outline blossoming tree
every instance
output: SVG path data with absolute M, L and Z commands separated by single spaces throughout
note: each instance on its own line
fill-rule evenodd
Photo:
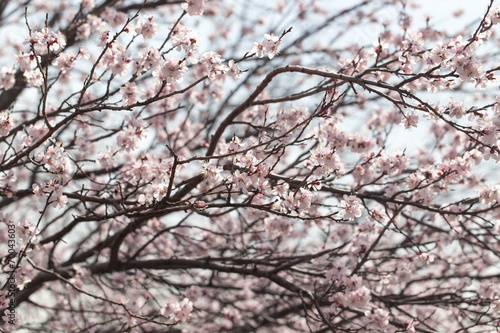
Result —
M 2 266 L 0 302 L 2 331 L 99 332 L 490 332 L 500 329 L 500 190 L 499 175 L 500 101 L 497 94 L 500 8 L 491 1 L 473 25 L 456 24 L 457 31 L 439 31 L 432 20 L 419 17 L 411 0 L 352 1 L 340 8 L 338 2 L 298 1 L 154 0 L 92 0 L 38 1 L 1 1 L 0 18 L 2 41 L 0 86 L 0 230 Z

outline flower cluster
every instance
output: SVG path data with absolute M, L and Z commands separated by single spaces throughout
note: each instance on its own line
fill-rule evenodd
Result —
M 314 199 L 314 193 L 304 188 L 300 188 L 297 192 L 288 192 L 286 189 L 285 192 L 281 193 L 279 198 L 275 202 L 273 205 L 273 209 L 277 210 L 283 213 L 297 212 L 300 215 L 304 215 L 310 209 Z
M 481 185 L 478 191 L 480 202 L 483 204 L 491 206 L 496 204 L 500 202 L 500 185 Z
M 377 308 L 377 309 L 365 311 L 366 320 L 365 321 L 365 325 L 367 325 L 367 328 L 374 329 L 382 329 L 388 325 L 389 323 L 389 313 L 388 311 L 383 309 Z
M 161 313 L 162 315 L 175 321 L 176 322 L 183 322 L 187 321 L 190 317 L 193 310 L 193 305 L 192 301 L 185 297 L 182 301 L 178 302 L 168 302 L 164 308 L 162 308 Z
M 183 76 L 187 71 L 187 67 L 185 61 L 177 58 L 168 58 L 164 60 L 160 60 L 158 64 L 153 72 L 153 76 L 158 82 L 160 84 L 164 82 L 168 84 L 171 84 L 175 82 L 182 82 Z
M 223 64 L 224 59 L 217 53 L 212 51 L 208 51 L 203 53 L 201 57 L 200 62 L 208 73 L 208 77 L 210 80 L 214 80 L 218 77 L 226 73 L 229 69 L 228 65 Z
M 47 27 L 43 27 L 41 30 L 35 31 L 27 38 L 25 40 L 24 44 L 29 44 L 34 47 L 38 54 L 43 54 L 47 53 L 47 49 L 51 52 L 55 52 L 63 50 L 66 45 L 66 39 L 64 35 L 60 32 L 56 32 Z
M 343 218 L 348 219 L 352 219 L 360 217 L 362 214 L 362 203 L 360 199 L 354 196 L 350 196 L 344 195 L 342 200 L 341 201 L 341 205 L 342 209 L 338 212 Z
M 333 283 L 338 286 L 342 286 L 343 290 L 332 295 L 329 299 L 332 303 L 332 307 L 337 307 L 341 306 L 345 307 L 349 307 L 362 310 L 367 306 L 371 299 L 371 292 L 367 287 L 363 285 L 363 279 L 355 274 L 351 276 L 342 275 L 339 279 L 334 280 Z M 327 278 L 329 278 L 330 274 L 327 274 Z
M 0 83 L 0 89 L 7 90 L 11 89 L 14 86 L 15 82 L 15 72 L 10 68 L 3 66 L 1 70 Z
M 205 1 L 207 0 L 187 0 L 185 1 L 187 2 L 182 4 L 182 8 L 191 16 L 195 16 L 202 15 L 205 9 Z
M 128 125 L 124 127 L 122 131 L 121 130 L 116 139 L 117 144 L 120 150 L 124 150 L 128 152 L 135 150 L 139 147 L 139 142 L 144 139 L 147 135 L 147 130 L 143 122 L 135 119 L 131 119 Z
M 335 153 L 335 149 L 324 146 L 319 146 L 311 150 L 311 154 L 310 158 L 306 162 L 306 164 L 309 168 L 314 169 L 314 174 L 327 177 L 333 173 L 337 174 L 342 171 L 344 166 L 339 155 Z
M 50 180 L 39 184 L 33 184 L 32 189 L 35 196 L 42 202 L 45 198 L 50 199 L 53 207 L 65 208 L 68 200 L 66 195 L 62 193 L 63 187 L 58 180 Z
M 281 39 L 277 36 L 273 34 L 264 34 L 265 39 L 261 43 L 255 42 L 250 52 L 255 53 L 257 57 L 262 58 L 267 53 L 269 59 L 273 59 L 275 55 L 279 54 L 279 47 L 281 43 Z
M 102 64 L 107 68 L 115 75 L 125 75 L 127 72 L 127 66 L 131 61 L 128 55 L 126 48 L 123 44 L 118 43 L 114 42 L 112 47 L 107 48 L 105 53 L 102 59 Z
M 14 119 L 12 115 L 5 111 L 1 111 L 3 112 L 0 112 L 0 135 L 5 136 L 7 136 L 12 128 L 13 128 L 15 123 Z
M 153 16 L 151 16 L 146 19 L 140 19 L 136 24 L 134 29 L 137 34 L 141 34 L 143 36 L 144 40 L 150 39 L 155 36 L 158 30 L 158 25 L 154 20 Z
M 27 219 L 18 222 L 17 226 L 16 227 L 16 234 L 20 241 L 24 243 L 25 245 L 29 240 L 33 244 L 37 244 L 37 236 L 39 235 L 40 231 L 32 222 Z
M 68 155 L 65 151 L 61 144 L 56 144 L 49 146 L 45 152 L 41 151 L 37 156 L 37 159 L 42 163 L 44 167 L 48 172 L 56 174 L 60 174 L 68 176 L 72 171 L 73 169 L 71 160 Z

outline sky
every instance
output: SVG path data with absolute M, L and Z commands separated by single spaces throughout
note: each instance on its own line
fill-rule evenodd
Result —
M 421 6 L 420 13 L 430 15 L 434 23 L 441 27 L 444 27 L 451 22 L 450 18 L 457 9 L 461 8 L 465 11 L 459 20 L 467 24 L 478 18 L 482 17 L 485 13 L 490 0 L 420 0 L 419 2 Z M 456 28 L 456 25 L 450 28 Z M 499 1 L 494 1 L 500 3 Z

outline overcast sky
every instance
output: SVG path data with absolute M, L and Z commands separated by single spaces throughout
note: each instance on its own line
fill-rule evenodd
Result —
M 452 14 L 461 7 L 465 11 L 461 18 L 465 24 L 472 22 L 473 20 L 481 18 L 485 13 L 490 0 L 422 0 L 418 1 L 421 6 L 420 13 L 430 15 L 434 24 L 437 24 L 440 28 L 445 26 L 450 23 L 449 18 L 454 15 Z M 456 27 L 452 27 L 451 31 L 457 28 Z

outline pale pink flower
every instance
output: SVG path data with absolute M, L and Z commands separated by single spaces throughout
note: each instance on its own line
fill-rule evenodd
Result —
M 478 191 L 481 203 L 487 205 L 491 206 L 499 202 L 500 202 L 500 185 L 481 185 Z
M 362 204 L 361 200 L 354 196 L 350 196 L 344 195 L 342 200 L 341 203 L 342 210 L 338 211 L 340 215 L 347 219 L 352 219 L 360 217 L 362 214 Z
M 313 194 L 312 192 L 303 188 L 300 188 L 300 189 L 296 196 L 295 197 L 296 201 L 295 205 L 297 209 L 301 211 L 309 209 L 311 207 Z
M 12 128 L 14 127 L 15 123 L 13 116 L 6 111 L 2 111 L 1 113 L 0 111 L 0 135 L 5 136 L 7 136 Z
M 142 34 L 144 40 L 150 39 L 155 36 L 158 30 L 158 24 L 154 22 L 154 20 L 153 16 L 151 16 L 146 19 L 140 19 L 137 23 L 135 27 L 135 32 L 138 34 Z
M 33 69 L 35 70 L 28 70 L 23 73 L 26 80 L 29 85 L 33 87 L 39 87 L 43 84 L 44 80 L 44 78 L 42 72 L 37 68 Z
M 388 311 L 383 309 L 378 308 L 373 310 L 368 310 L 365 312 L 367 328 L 377 329 L 381 329 L 388 325 L 389 323 L 389 313 Z
M 117 43 L 113 43 L 112 47 L 108 48 L 102 58 L 102 62 L 103 66 L 107 67 L 115 75 L 123 75 L 127 73 L 127 66 L 131 61 L 128 56 L 126 48 L 123 44 Z
M 490 10 L 488 14 L 488 18 L 489 18 L 492 25 L 495 25 L 499 23 L 500 21 L 500 6 L 493 6 Z
M 95 6 L 95 0 L 81 0 L 82 6 L 88 10 L 88 11 L 92 10 Z
M 186 0 L 186 2 L 181 5 L 184 10 L 189 14 L 187 15 L 193 16 L 202 15 L 205 9 L 205 1 L 207 0 Z
M 40 61 L 40 57 L 35 57 L 35 55 L 31 53 L 28 54 L 24 53 L 20 53 L 17 57 L 17 63 L 19 64 L 22 71 L 29 71 L 35 69 L 37 65 L 37 58 L 39 62 Z
M 113 27 L 123 26 L 127 21 L 128 17 L 128 14 L 117 10 L 113 7 L 107 6 L 100 16 L 103 20 L 107 22 Z
M 203 53 L 201 59 L 200 57 L 200 62 L 208 73 L 208 78 L 211 80 L 215 80 L 221 75 L 225 74 L 229 70 L 228 66 L 223 64 L 224 59 L 216 52 L 209 51 Z
M 36 237 L 40 232 L 40 231 L 32 222 L 27 219 L 18 222 L 17 227 L 16 225 L 17 236 L 21 241 L 25 243 L 29 240 L 30 240 L 30 238 L 32 243 L 36 243 L 37 239 Z
M 254 44 L 250 51 L 251 53 L 255 53 L 258 58 L 263 58 L 265 53 L 264 54 L 265 50 L 264 47 L 261 43 L 255 42 L 254 43 Z
M 255 42 L 250 52 L 255 53 L 258 58 L 263 58 L 267 52 L 269 59 L 273 59 L 275 55 L 279 54 L 279 48 L 281 41 L 277 35 L 271 34 L 265 34 L 264 36 L 265 38 L 262 43 Z
M 416 112 L 412 111 L 410 112 L 408 112 L 402 120 L 402 122 L 407 130 L 411 128 L 414 127 L 416 128 L 418 123 L 419 118 Z
M 278 36 L 277 36 L 273 34 L 266 34 L 264 35 L 265 39 L 262 43 L 262 45 L 266 53 L 267 52 L 268 53 L 268 57 L 269 59 L 273 59 L 275 55 L 279 54 L 279 47 L 281 42 Z
M 235 64 L 234 60 L 230 59 L 228 63 L 229 70 L 228 74 L 232 76 L 234 79 L 238 79 L 241 77 L 242 73 L 241 69 L 239 68 L 237 64 Z
M 152 68 L 156 67 L 159 63 L 161 58 L 160 53 L 156 48 L 152 47 L 148 49 L 144 49 L 140 50 L 138 56 L 133 61 L 133 72 L 140 74 L 147 71 Z
M 65 174 L 67 175 L 71 173 L 73 168 L 71 160 L 68 155 L 62 146 L 58 144 L 49 146 L 45 152 L 41 152 L 36 156 L 41 159 L 41 161 L 46 169 L 47 170 L 52 173 Z
M 50 51 L 55 52 L 62 50 L 66 45 L 66 40 L 64 36 L 61 32 L 56 32 L 47 27 L 43 27 L 41 30 L 35 31 L 28 37 L 25 40 L 24 44 L 30 44 L 37 49 L 38 54 L 45 54 L 47 51 L 47 45 Z
M 2 67 L 2 74 L 0 78 L 0 89 L 7 90 L 11 89 L 14 86 L 15 82 L 15 72 L 10 68 L 6 67 Z
M 120 150 L 124 150 L 129 152 L 138 148 L 140 140 L 146 137 L 147 133 L 146 129 L 142 127 L 136 127 L 132 125 L 127 125 L 118 135 L 116 140 L 117 144 L 120 148 Z
M 176 82 L 182 82 L 183 76 L 187 70 L 187 66 L 186 66 L 185 62 L 177 58 L 167 58 L 166 60 L 162 61 L 158 64 L 156 68 L 153 72 L 153 76 L 160 83 L 164 81 L 168 84 Z
M 371 295 L 370 291 L 367 287 L 363 286 L 360 287 L 360 288 L 350 293 L 348 299 L 349 297 L 349 306 L 355 308 L 359 309 L 363 309 L 368 303 L 371 299 Z
M 223 180 L 224 180 L 224 178 L 222 174 L 223 170 L 222 166 L 217 166 L 209 162 L 203 162 L 202 165 L 202 171 L 209 183 L 217 183 Z
M 120 88 L 120 91 L 123 95 L 122 99 L 123 105 L 129 105 L 133 104 L 137 102 L 139 98 L 140 92 L 135 82 L 127 82 L 125 85 Z
M 466 114 L 467 110 L 467 109 L 463 101 L 461 101 L 455 102 L 450 96 L 447 110 L 449 111 L 449 115 L 458 119 L 459 119 Z
M 311 150 L 311 158 L 307 161 L 310 166 L 311 167 L 315 168 L 315 174 L 326 176 L 331 174 L 340 172 L 343 168 L 343 164 L 339 155 L 335 153 L 335 150 L 331 148 L 323 146 L 320 146 Z
M 110 30 L 103 27 L 102 28 L 98 28 L 97 31 L 99 37 L 98 38 L 98 46 L 104 46 L 109 42 L 111 41 Z
M 163 315 L 178 322 L 183 322 L 187 321 L 190 317 L 193 310 L 193 305 L 192 301 L 185 297 L 182 301 L 178 302 L 168 302 L 164 308 L 162 308 L 161 313 Z

